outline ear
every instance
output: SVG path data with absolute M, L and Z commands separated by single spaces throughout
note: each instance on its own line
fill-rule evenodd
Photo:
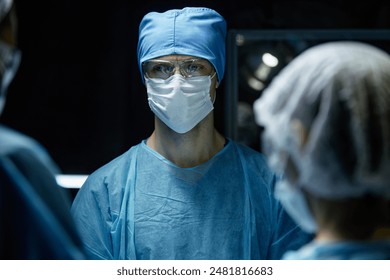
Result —
M 299 119 L 293 119 L 291 122 L 291 128 L 294 134 L 294 137 L 299 148 L 302 150 L 308 141 L 309 136 L 307 128 L 304 125 Z

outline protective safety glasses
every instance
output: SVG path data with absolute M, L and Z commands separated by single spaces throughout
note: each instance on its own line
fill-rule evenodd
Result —
M 181 75 L 186 78 L 200 76 L 207 76 L 211 75 L 214 69 L 212 65 L 208 61 L 204 59 L 194 58 L 196 59 L 190 59 L 179 61 L 171 61 L 154 59 L 143 62 L 142 65 L 143 73 L 149 78 L 156 78 L 167 79 L 176 73 L 178 68 Z

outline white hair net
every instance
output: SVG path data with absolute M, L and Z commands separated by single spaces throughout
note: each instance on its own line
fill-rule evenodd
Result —
M 364 43 L 344 41 L 320 44 L 305 51 L 284 68 L 254 104 L 256 122 L 264 127 L 263 142 L 267 150 L 263 151 L 269 156 L 271 167 L 285 172 L 285 158 L 289 158 L 294 164 L 297 170 L 297 179 L 296 184 L 314 196 L 335 199 L 361 196 L 370 193 L 390 198 L 390 56 L 385 52 L 373 46 Z M 307 135 L 304 139 L 295 126 L 297 120 L 302 124 Z

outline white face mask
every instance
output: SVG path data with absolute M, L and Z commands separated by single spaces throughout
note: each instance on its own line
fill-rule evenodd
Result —
M 185 78 L 179 74 L 175 74 L 167 79 L 145 78 L 147 90 L 149 106 L 156 116 L 170 128 L 178 133 L 185 133 L 191 130 L 213 110 L 213 103 L 210 98 L 210 94 L 211 76 L 201 76 Z

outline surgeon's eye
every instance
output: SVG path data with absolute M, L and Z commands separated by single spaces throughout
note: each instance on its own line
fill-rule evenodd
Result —
M 152 68 L 149 72 L 154 73 L 151 75 L 158 77 L 168 77 L 172 74 L 171 73 L 175 71 L 175 66 L 171 64 L 165 63 L 157 63 L 153 65 L 152 64 Z
M 167 61 L 150 60 L 152 61 L 147 61 L 142 64 L 144 74 L 148 77 L 151 78 L 160 78 L 165 79 L 172 75 L 175 69 L 175 65 Z
M 185 62 L 187 63 L 183 63 L 183 64 L 181 67 L 182 70 L 185 74 L 185 76 L 199 76 L 200 72 L 201 73 L 202 66 L 203 65 L 192 62 Z

